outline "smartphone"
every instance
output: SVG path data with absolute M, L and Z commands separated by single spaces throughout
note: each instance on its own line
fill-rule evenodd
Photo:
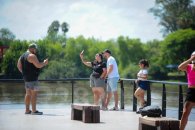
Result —
M 81 54 L 85 53 L 84 52 L 84 50 L 82 50 Z

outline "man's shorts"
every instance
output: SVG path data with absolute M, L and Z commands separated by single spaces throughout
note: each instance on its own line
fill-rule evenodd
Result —
M 90 78 L 90 87 L 105 87 L 106 85 L 105 80 L 100 78 L 95 78 L 95 77 L 91 75 Z
M 28 89 L 35 90 L 39 90 L 39 88 L 38 81 L 32 81 L 28 82 L 25 82 L 25 88 Z
M 188 101 L 193 102 L 195 103 L 195 88 L 188 88 L 187 91 L 186 100 L 184 101 Z
M 113 92 L 117 91 L 117 89 L 119 77 L 115 77 L 111 78 L 108 78 L 107 83 L 107 92 Z

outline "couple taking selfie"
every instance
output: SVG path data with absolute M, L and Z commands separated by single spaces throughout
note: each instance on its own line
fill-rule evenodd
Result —
M 82 63 L 89 67 L 91 67 L 93 71 L 92 72 L 90 76 L 90 86 L 92 89 L 93 94 L 94 98 L 94 104 L 96 105 L 100 104 L 99 103 L 101 99 L 102 105 L 101 109 L 104 110 L 108 110 L 108 105 L 112 97 L 113 94 L 114 96 L 114 101 L 115 103 L 113 108 L 109 110 L 119 110 L 118 105 L 118 99 L 117 86 L 119 78 L 118 67 L 115 58 L 111 55 L 111 51 L 107 49 L 102 52 L 104 53 L 97 53 L 95 56 L 95 60 L 93 61 L 86 61 L 84 58 L 84 50 L 80 53 L 80 57 L 82 61 Z M 104 57 L 107 61 L 106 64 L 103 60 Z M 107 84 L 105 81 L 107 78 Z M 106 91 L 105 89 L 106 87 Z

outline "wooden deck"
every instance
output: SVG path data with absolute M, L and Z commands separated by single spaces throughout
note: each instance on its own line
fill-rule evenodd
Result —
M 66 107 L 68 108 L 60 109 L 40 109 L 40 111 L 43 111 L 44 115 L 25 115 L 23 109 L 6 109 L 8 110 L 2 109 L 0 111 L 0 130 L 45 130 L 43 129 L 50 130 L 138 130 L 138 123 L 140 115 L 136 114 L 135 112 L 129 111 L 100 111 L 100 123 L 84 123 L 80 121 L 71 120 L 71 107 Z M 186 130 L 195 130 L 195 121 L 189 121 Z

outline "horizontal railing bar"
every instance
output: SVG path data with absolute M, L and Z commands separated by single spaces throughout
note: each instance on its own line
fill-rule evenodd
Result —
M 64 79 L 39 79 L 39 81 L 49 81 L 47 82 L 52 81 L 82 81 L 89 80 L 89 78 L 66 78 Z M 14 81 L 12 82 L 17 81 L 23 81 L 23 79 L 0 79 L 0 82 L 3 82 Z
M 78 81 L 83 80 L 89 80 L 89 78 L 65 78 L 63 79 L 39 79 L 39 81 L 77 81 L 80 80 Z M 187 83 L 183 82 L 175 82 L 163 81 L 149 80 L 145 80 L 148 81 L 151 83 L 160 83 L 164 84 L 162 83 L 167 84 L 182 85 L 189 85 Z M 13 81 L 23 81 L 23 79 L 0 79 L 0 82 Z M 134 81 L 138 79 L 132 79 L 120 78 L 120 80 L 127 81 Z
M 163 81 L 149 80 L 145 80 L 148 81 L 151 83 L 161 83 L 164 84 L 162 83 L 167 84 L 182 85 L 189 85 L 187 83 L 183 82 L 177 82 Z M 120 80 L 127 81 L 134 81 L 138 79 L 132 79 L 120 78 Z

